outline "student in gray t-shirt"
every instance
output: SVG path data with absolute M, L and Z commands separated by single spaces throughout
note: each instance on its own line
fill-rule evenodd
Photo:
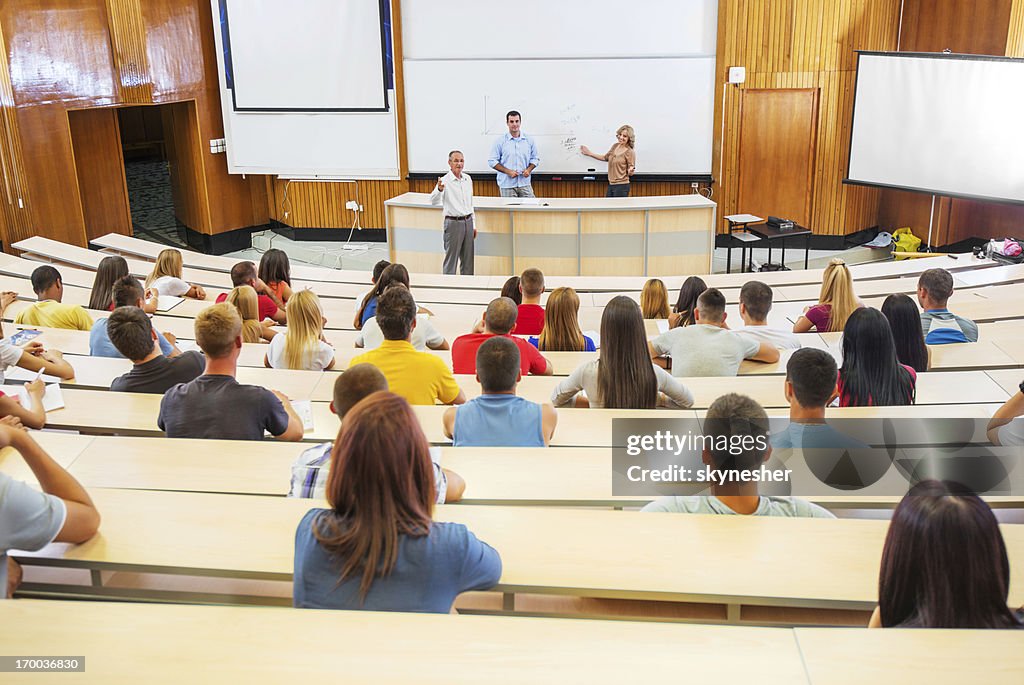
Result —
M 257 386 L 239 384 L 236 380 L 237 362 L 242 346 L 242 321 L 235 307 L 227 302 L 206 307 L 195 319 L 196 340 L 206 356 L 205 373 L 190 382 L 177 385 L 169 389 L 162 398 L 157 425 L 170 437 L 217 439 L 262 440 L 266 430 L 279 440 L 298 441 L 304 436 L 303 425 L 287 397 L 278 392 Z
M 195 351 L 189 351 L 174 357 L 164 356 L 158 341 L 158 333 L 154 330 L 148 317 L 142 309 L 134 306 L 124 306 L 116 308 L 108 318 L 107 330 L 112 344 L 121 355 L 133 362 L 133 367 L 128 373 L 113 379 L 110 389 L 116 392 L 136 392 L 162 394 L 175 385 L 189 382 L 203 373 L 205 362 L 203 355 Z
M 703 426 L 703 433 L 706 439 L 702 457 L 703 464 L 719 474 L 732 474 L 759 470 L 771 456 L 768 418 L 763 408 L 747 396 L 731 393 L 718 398 L 709 408 Z M 719 476 L 723 483 L 715 482 L 710 486 L 710 495 L 661 497 L 645 506 L 641 511 L 682 513 L 834 518 L 832 514 L 818 505 L 796 498 L 759 495 L 757 481 Z M 746 442 L 751 449 L 741 449 L 740 442 Z M 734 445 L 734 449 L 729 449 L 723 445 Z
M 0 472 L 0 594 L 0 599 L 10 596 L 19 581 L 20 569 L 14 562 L 9 562 L 18 575 L 8 578 L 8 549 L 37 551 L 53 541 L 79 543 L 89 540 L 98 530 L 100 516 L 84 488 L 40 447 L 26 431 L 6 425 L 0 425 L 0 448 L 11 447 L 20 454 L 35 476 L 42 492 Z
M 698 299 L 695 324 L 670 330 L 654 339 L 649 344 L 652 359 L 671 357 L 672 375 L 678 377 L 735 376 L 743 360 L 748 359 L 770 363 L 778 362 L 779 351 L 774 345 L 740 336 L 726 328 L 725 297 L 717 288 L 708 288 Z
M 739 297 L 739 312 L 744 324 L 742 328 L 735 329 L 735 332 L 758 342 L 769 342 L 779 349 L 798 349 L 802 347 L 799 336 L 788 330 L 769 327 L 766 320 L 773 304 L 773 292 L 770 286 L 760 281 L 749 281 L 742 286 Z

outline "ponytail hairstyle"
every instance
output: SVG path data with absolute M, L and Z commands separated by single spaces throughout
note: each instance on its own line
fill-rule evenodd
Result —
M 242 337 L 244 343 L 262 343 L 262 327 L 259 320 L 258 305 L 258 297 L 256 291 L 248 285 L 234 287 L 228 294 L 225 301 L 233 305 L 237 310 L 242 320 Z
M 640 300 L 640 308 L 644 319 L 667 319 L 671 311 L 670 309 L 667 290 L 663 282 L 659 279 L 649 279 L 645 284 L 641 293 Z
M 323 317 L 319 299 L 312 290 L 304 289 L 295 292 L 289 300 L 286 309 L 288 323 L 284 348 L 284 358 L 287 368 L 301 370 L 311 368 L 313 360 L 319 349 L 319 343 L 322 332 Z
M 700 278 L 696 276 L 691 276 L 685 280 L 680 289 L 674 312 L 681 315 L 677 324 L 677 327 L 692 325 L 696 322 L 695 313 L 699 296 L 707 289 L 706 283 Z
M 819 304 L 825 304 L 830 305 L 830 316 L 829 331 L 835 332 L 844 330 L 848 318 L 860 306 L 854 293 L 852 276 L 844 260 L 840 258 L 833 258 L 824 271 L 823 280 L 819 296 Z
M 578 322 L 579 299 L 573 288 L 561 287 L 550 292 L 545 308 L 544 327 L 538 339 L 538 349 L 542 351 L 586 351 L 586 342 Z
M 842 338 L 843 363 L 840 369 L 843 403 L 847 406 L 898 406 L 915 404 L 915 383 L 909 371 L 899 363 L 893 338 L 887 319 L 877 309 L 862 307 L 857 309 L 849 316 Z
M 176 249 L 165 249 L 160 252 L 156 260 L 152 271 L 144 284 L 148 288 L 156 279 L 166 276 L 181 279 L 183 271 L 183 264 L 181 252 Z
M 616 296 L 604 308 L 600 327 L 601 341 L 598 368 L 598 394 L 603 407 L 625 409 L 652 409 L 656 407 L 658 395 L 657 379 L 650 357 L 643 318 L 637 302 L 626 296 Z
M 119 279 L 129 275 L 129 267 L 124 257 L 111 255 L 103 258 L 97 268 L 88 305 L 89 310 L 109 310 L 113 302 L 113 286 Z
M 881 311 L 888 321 L 893 335 L 898 360 L 920 372 L 928 371 L 928 350 L 924 340 L 922 325 L 918 307 L 911 298 L 904 294 L 890 294 L 883 303 Z
M 354 322 L 354 327 L 358 330 L 362 330 L 362 320 L 365 309 L 372 300 L 379 297 L 390 284 L 397 282 L 403 284 L 407 289 L 410 288 L 410 280 L 408 271 L 404 265 L 396 263 L 388 265 L 381 273 L 374 286 L 365 296 L 356 314 Z

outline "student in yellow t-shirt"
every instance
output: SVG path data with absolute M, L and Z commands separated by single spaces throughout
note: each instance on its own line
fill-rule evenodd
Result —
M 15 319 L 15 323 L 29 325 L 87 331 L 91 331 L 93 320 L 81 305 L 65 304 L 61 302 L 64 290 L 60 273 L 52 266 L 44 265 L 35 269 L 31 276 L 32 287 L 39 301 L 20 312 Z
M 353 358 L 349 367 L 362 363 L 369 363 L 377 367 L 386 377 L 390 391 L 405 398 L 411 405 L 431 405 L 439 401 L 445 404 L 464 404 L 467 398 L 457 384 L 451 371 L 442 359 L 428 352 L 417 351 L 410 342 L 411 335 L 416 323 L 416 305 L 410 292 L 402 284 L 390 286 L 379 298 L 376 315 L 377 322 L 385 339 L 380 347 Z

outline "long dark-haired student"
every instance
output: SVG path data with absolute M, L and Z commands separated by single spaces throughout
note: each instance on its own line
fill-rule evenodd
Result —
M 334 447 L 326 491 L 330 509 L 313 509 L 300 521 L 296 533 L 293 598 L 295 607 L 448 613 L 455 598 L 462 592 L 489 589 L 500 579 L 502 568 L 498 552 L 475 537 L 463 524 L 432 522 L 432 509 L 436 494 L 428 443 L 408 402 L 393 393 L 377 392 L 358 403 L 346 416 Z
M 410 285 L 409 273 L 405 266 L 400 264 L 390 264 L 384 268 L 379 277 L 375 279 L 374 286 L 364 297 L 354 319 L 354 327 L 360 331 L 368 319 L 376 315 L 377 305 L 379 297 L 392 283 L 397 282 L 402 284 L 408 289 Z
M 598 359 L 583 363 L 557 385 L 552 395 L 554 406 L 563 406 L 646 409 L 660 405 L 676 408 L 692 407 L 694 399 L 690 390 L 665 370 L 653 364 L 650 358 L 640 306 L 628 296 L 616 296 L 606 306 L 602 314 L 600 335 L 602 343 Z M 586 392 L 586 397 L 579 395 L 580 391 Z
M 690 276 L 682 284 L 679 291 L 677 301 L 670 316 L 668 317 L 670 328 L 690 325 L 696 322 L 696 313 L 698 297 L 708 288 L 704 280 L 696 276 Z
M 895 509 L 884 545 L 879 580 L 879 604 L 871 619 L 870 627 L 906 627 L 980 629 L 1021 628 L 1020 620 L 1007 605 L 1010 580 L 1010 570 L 1006 547 L 995 516 L 987 504 L 961 484 L 949 481 L 925 480 L 913 486 Z
M 897 406 L 914 404 L 916 393 L 916 373 L 913 368 L 899 362 L 893 337 L 888 321 L 882 313 L 873 308 L 861 307 L 850 314 L 845 327 L 842 342 L 843 362 L 839 372 L 838 386 L 840 406 Z
M 888 295 L 880 308 L 890 325 L 899 361 L 919 372 L 927 371 L 930 364 L 930 351 L 925 343 L 920 314 L 917 306 L 909 296 L 899 293 Z

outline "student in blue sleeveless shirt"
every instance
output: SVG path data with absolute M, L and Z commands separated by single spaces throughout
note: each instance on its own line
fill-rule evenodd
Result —
M 516 395 L 516 386 L 521 379 L 520 350 L 509 337 L 495 336 L 486 340 L 478 349 L 476 360 L 476 378 L 481 383 L 482 395 L 460 406 L 449 409 L 444 413 L 443 422 L 445 435 L 453 438 L 453 446 L 505 446 L 544 447 L 549 443 L 557 423 L 557 413 L 552 405 L 534 403 Z

